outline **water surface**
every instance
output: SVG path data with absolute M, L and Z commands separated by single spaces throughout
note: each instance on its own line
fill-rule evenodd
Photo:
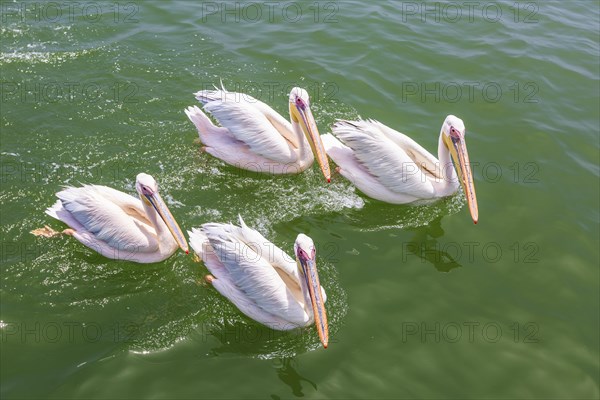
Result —
M 371 5 L 356 1 L 255 3 L 136 1 L 79 3 L 70 7 L 54 2 L 3 2 L 0 46 L 1 102 L 1 309 L 1 397 L 102 398 L 111 397 L 202 398 L 599 398 L 599 367 L 599 92 L 599 1 L 491 2 L 469 8 L 461 3 L 381 2 Z M 288 252 L 301 231 L 318 243 L 321 280 L 327 291 L 332 340 L 328 349 L 321 349 L 314 329 L 277 333 L 250 320 L 202 282 L 206 268 L 180 252 L 160 264 L 143 265 L 107 260 L 68 237 L 42 241 L 28 232 L 45 224 L 63 228 L 44 213 L 62 186 L 96 182 L 133 194 L 136 173 L 152 173 L 177 220 L 187 229 L 209 221 L 236 221 L 238 215 Z M 374 118 L 409 135 L 435 154 L 440 126 L 448 113 L 464 119 L 479 203 L 480 223 L 473 225 L 461 194 L 429 206 L 392 206 L 367 198 L 338 175 L 327 186 L 316 166 L 302 175 L 282 177 L 240 171 L 200 152 L 195 130 L 182 111 L 195 103 L 193 92 L 221 82 L 229 89 L 247 92 L 287 116 L 287 96 L 292 86 L 307 88 L 321 134 L 338 118 Z

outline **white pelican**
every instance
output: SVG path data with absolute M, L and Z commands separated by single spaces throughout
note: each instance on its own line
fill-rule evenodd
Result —
M 374 120 L 339 121 L 334 124 L 332 131 L 335 136 L 328 134 L 321 136 L 327 153 L 338 166 L 337 171 L 368 196 L 385 202 L 397 204 L 412 203 L 425 203 L 455 193 L 462 184 L 472 218 L 475 224 L 478 220 L 478 209 L 474 185 L 465 140 L 465 127 L 462 119 L 449 114 L 442 125 L 438 145 L 438 159 L 409 137 Z M 454 160 L 455 168 L 450 158 Z
M 246 94 L 227 92 L 223 87 L 219 89 L 198 91 L 195 95 L 209 113 L 218 120 L 222 127 L 215 126 L 207 116 L 197 106 L 189 107 L 184 111 L 196 127 L 201 141 L 205 146 L 203 150 L 233 166 L 257 172 L 263 172 L 275 174 L 288 174 L 301 172 L 310 167 L 316 157 L 325 178 L 330 182 L 330 170 L 327 157 L 311 110 L 308 93 L 304 89 L 295 87 L 291 91 L 289 97 L 289 111 L 291 124 L 278 113 L 266 104 Z
M 66 229 L 61 233 L 73 236 L 80 242 L 108 258 L 146 263 L 162 261 L 174 253 L 178 246 L 188 254 L 188 245 L 180 228 L 158 192 L 158 185 L 152 176 L 141 172 L 136 179 L 136 187 L 140 199 L 108 187 L 97 185 L 86 185 L 82 187 L 68 187 L 56 194 L 59 199 L 54 205 L 46 210 L 47 214 L 67 224 L 71 229 Z M 60 234 L 47 227 L 31 232 L 38 236 L 52 236 Z
M 326 295 L 324 290 L 320 285 L 315 259 L 316 253 L 313 241 L 307 235 L 299 234 L 294 245 L 295 261 L 282 250 L 267 240 L 257 231 L 247 227 L 240 216 L 240 228 L 231 224 L 208 223 L 188 231 L 191 247 L 200 256 L 211 273 L 206 278 L 220 293 L 231 301 L 238 309 L 249 317 L 273 329 L 280 330 L 289 330 L 315 323 L 320 340 L 326 349 L 328 344 L 328 327 L 325 307 Z

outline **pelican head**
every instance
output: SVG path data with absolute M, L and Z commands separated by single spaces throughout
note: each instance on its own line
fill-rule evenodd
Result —
M 152 176 L 144 173 L 139 173 L 136 178 L 136 189 L 142 201 L 153 208 L 164 222 L 178 245 L 187 255 L 189 252 L 188 246 L 184 236 L 179 226 L 172 215 L 170 211 L 162 199 L 158 191 L 158 184 Z
M 453 115 L 448 115 L 445 120 L 442 126 L 442 135 L 444 143 L 448 149 L 452 158 L 467 200 L 471 216 L 475 224 L 478 222 L 478 209 L 474 183 L 465 140 L 465 126 L 463 121 L 459 118 Z
M 324 304 L 324 297 L 321 288 L 316 265 L 316 250 L 313 242 L 311 238 L 303 234 L 299 234 L 295 242 L 294 249 L 298 265 L 306 285 L 305 297 L 308 303 L 309 298 L 312 305 L 314 318 L 319 337 L 324 347 L 327 348 L 328 344 L 328 326 L 326 312 Z
M 295 87 L 290 91 L 289 102 L 289 110 L 293 123 L 298 123 L 310 145 L 324 176 L 329 183 L 331 179 L 331 174 L 327 156 L 325 149 L 320 137 L 314 118 L 310 109 L 310 100 L 307 91 L 301 88 Z

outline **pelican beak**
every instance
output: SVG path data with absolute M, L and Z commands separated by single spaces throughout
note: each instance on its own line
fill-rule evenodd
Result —
M 153 194 L 149 195 L 144 195 L 144 197 L 152 206 L 157 212 L 166 225 L 169 230 L 179 246 L 186 254 L 189 254 L 189 250 L 187 242 L 182 231 L 158 192 L 154 192 Z
M 299 256 L 298 261 L 301 265 L 309 292 L 309 296 L 311 300 L 316 327 L 321 342 L 324 348 L 328 348 L 328 325 L 323 295 L 321 289 L 315 260 L 305 257 Z
M 474 223 L 477 224 L 478 220 L 478 208 L 472 172 L 469 159 L 464 136 L 463 137 L 451 136 L 444 136 L 444 141 L 450 152 L 452 158 L 465 194 L 470 212 Z
M 290 103 L 290 113 L 295 122 L 299 123 L 307 139 L 316 158 L 322 172 L 328 182 L 331 182 L 331 173 L 326 152 L 316 125 L 316 123 L 309 106 L 300 100 L 294 103 Z

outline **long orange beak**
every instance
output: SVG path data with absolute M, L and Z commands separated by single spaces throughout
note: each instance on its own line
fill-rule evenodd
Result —
M 322 294 L 315 260 L 309 259 L 297 258 L 303 270 L 309 292 L 312 305 L 316 328 L 321 342 L 324 348 L 328 348 L 328 325 L 326 312 L 324 304 L 324 299 Z
M 305 104 L 290 103 L 290 112 L 295 122 L 298 122 L 306 137 L 309 143 L 321 170 L 327 181 L 331 182 L 331 173 L 326 152 L 316 125 L 316 123 L 309 106 Z
M 477 224 L 478 220 L 478 208 L 474 184 L 469 158 L 464 137 L 461 138 L 448 136 L 444 136 L 444 141 L 450 152 L 452 158 L 465 194 L 469 209 L 474 223 Z
M 147 195 L 141 196 L 148 201 L 157 212 L 161 218 L 165 223 L 167 227 L 179 246 L 186 254 L 189 254 L 189 250 L 187 242 L 184 235 L 175 219 L 161 197 L 157 191 L 152 195 Z

